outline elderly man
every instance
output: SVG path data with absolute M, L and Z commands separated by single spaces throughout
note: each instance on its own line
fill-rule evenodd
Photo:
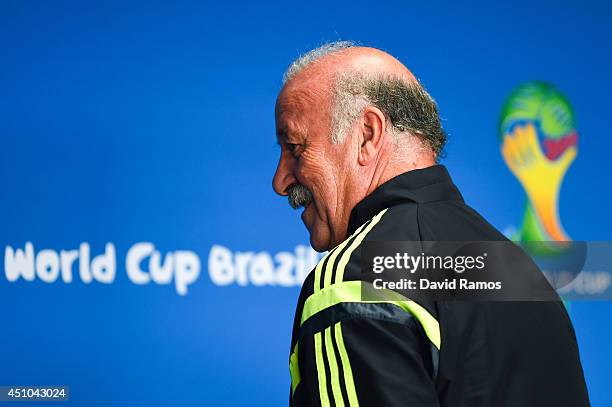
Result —
M 436 164 L 446 139 L 435 103 L 407 68 L 390 55 L 379 50 L 342 42 L 324 45 L 300 57 L 288 68 L 276 106 L 276 128 L 282 155 L 272 184 L 276 192 L 287 197 L 294 208 L 303 207 L 302 219 L 310 233 L 311 244 L 317 251 L 329 251 L 304 282 L 297 308 L 290 353 L 291 406 L 584 406 L 589 404 L 574 332 L 564 307 L 560 302 L 477 302 L 413 301 L 411 307 L 402 307 L 390 301 L 363 301 L 354 289 L 360 278 L 361 246 L 368 241 L 502 241 L 507 240 L 465 203 L 444 167 Z

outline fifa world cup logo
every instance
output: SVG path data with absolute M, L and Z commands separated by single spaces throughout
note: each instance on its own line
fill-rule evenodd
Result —
M 527 199 L 522 225 L 516 236 L 512 236 L 513 240 L 525 242 L 534 241 L 566 241 L 570 240 L 561 223 L 558 207 L 559 194 L 564 177 L 577 154 L 577 136 L 573 111 L 567 99 L 552 85 L 540 82 L 528 82 L 515 89 L 504 104 L 500 120 L 501 153 L 505 162 L 524 189 Z

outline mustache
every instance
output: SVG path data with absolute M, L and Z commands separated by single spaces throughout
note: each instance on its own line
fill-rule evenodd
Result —
M 305 207 L 312 202 L 313 196 L 312 192 L 306 187 L 300 184 L 295 183 L 295 184 L 290 185 L 287 189 L 289 205 L 294 209 L 298 209 L 300 207 Z

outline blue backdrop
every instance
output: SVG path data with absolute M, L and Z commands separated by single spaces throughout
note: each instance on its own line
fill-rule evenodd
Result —
M 502 104 L 510 91 L 525 80 L 550 81 L 566 94 L 575 109 L 580 151 L 563 184 L 559 211 L 566 230 L 575 240 L 611 240 L 612 221 L 608 211 L 612 195 L 609 122 L 611 115 L 612 6 L 601 2 L 469 2 L 312 3 L 307 9 L 293 3 L 117 2 L 3 1 L 0 7 L 0 192 L 1 253 L 0 304 L 4 312 L 0 329 L 0 385 L 63 384 L 71 386 L 71 405 L 284 405 L 289 397 L 288 350 L 299 274 L 314 259 L 301 245 L 309 243 L 298 214 L 271 190 L 271 180 L 279 153 L 274 134 L 273 107 L 285 67 L 299 54 L 328 40 L 352 39 L 387 50 L 411 68 L 437 100 L 450 138 L 444 161 L 468 202 L 501 230 L 520 224 L 525 199 L 523 190 L 502 161 L 496 125 Z M 612 406 L 611 302 L 575 302 L 570 305 L 593 406 Z M 22 276 L 13 282 L 9 276 L 20 263 Z M 89 246 L 90 258 L 78 251 L 82 244 Z

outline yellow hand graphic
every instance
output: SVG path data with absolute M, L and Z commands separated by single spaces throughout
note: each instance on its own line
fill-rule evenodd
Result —
M 531 123 L 524 126 L 516 126 L 513 132 L 505 135 L 502 146 L 502 154 L 508 166 L 521 183 L 542 225 L 547 233 L 553 240 L 564 241 L 569 240 L 561 225 L 558 214 L 558 199 L 560 187 L 566 171 L 577 155 L 577 150 L 575 146 L 568 148 L 558 159 L 551 161 L 543 153 L 540 146 L 535 128 Z

